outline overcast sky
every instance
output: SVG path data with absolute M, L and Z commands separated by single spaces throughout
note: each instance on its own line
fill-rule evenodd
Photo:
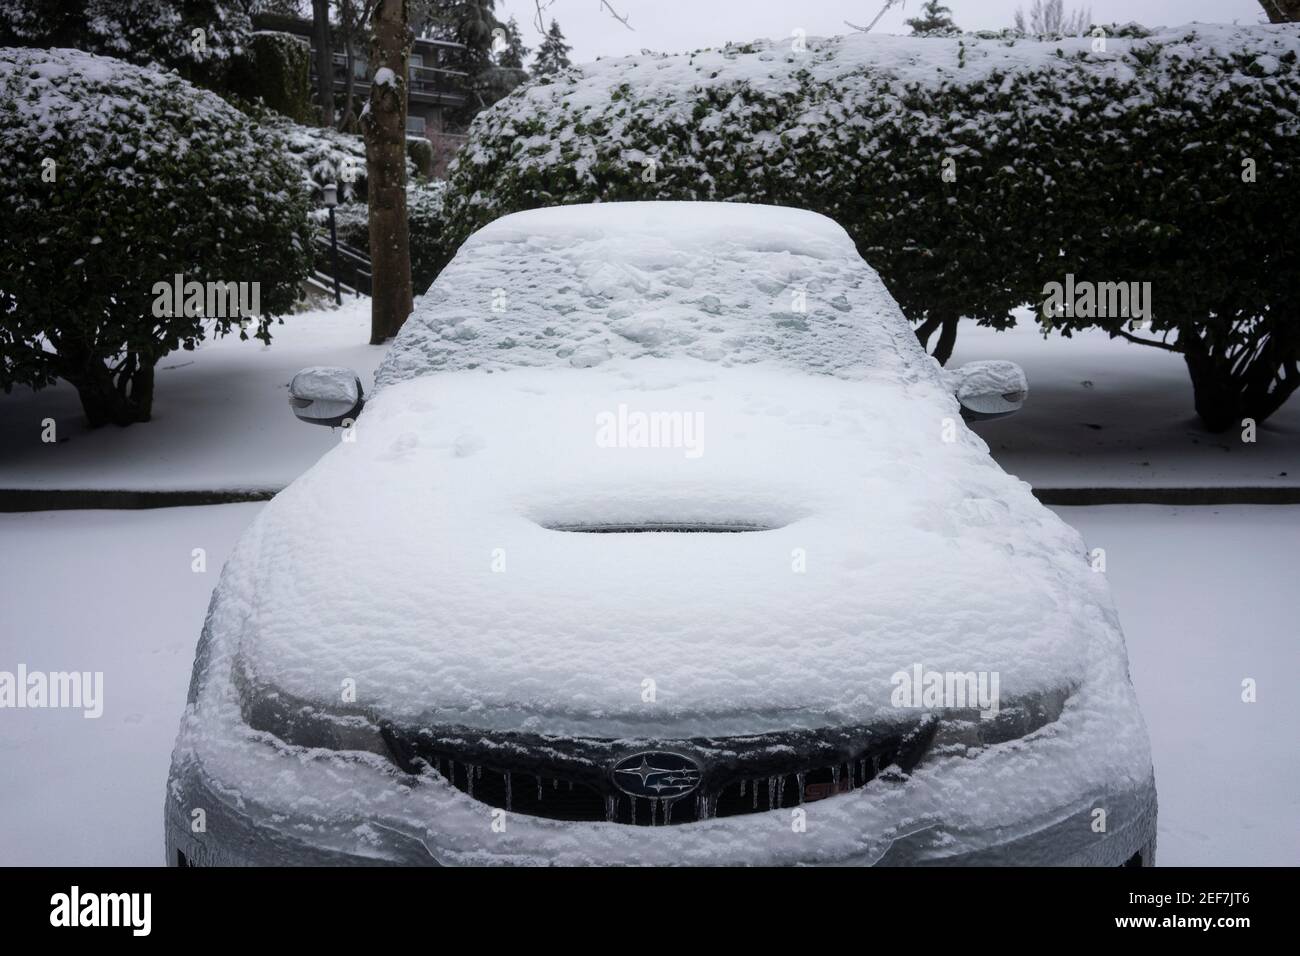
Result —
M 600 0 L 554 0 L 545 15 L 558 21 L 571 47 L 573 62 L 634 53 L 644 48 L 663 52 L 677 52 L 766 37 L 787 37 L 798 27 L 811 36 L 827 36 L 847 32 L 846 19 L 859 24 L 870 23 L 886 0 L 611 0 L 615 8 L 630 19 L 631 32 L 600 9 Z M 1093 22 L 1135 21 L 1150 26 L 1183 24 L 1191 21 L 1257 23 L 1264 19 L 1258 0 L 1095 0 L 1090 4 L 1067 0 L 1066 7 L 1091 6 Z M 1028 8 L 1030 0 L 945 0 L 958 26 L 967 30 L 1010 27 L 1017 6 Z M 523 29 L 526 44 L 535 51 L 539 39 L 533 25 L 535 0 L 497 0 L 497 16 L 504 21 L 513 13 Z M 894 7 L 872 32 L 904 34 L 911 32 L 902 21 L 917 14 L 923 0 L 907 0 L 903 8 Z

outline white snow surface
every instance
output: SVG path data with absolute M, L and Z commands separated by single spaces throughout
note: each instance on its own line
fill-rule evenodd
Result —
M 76 710 L 9 710 L 0 721 L 0 764 L 24 767 L 0 788 L 0 862 L 13 865 L 160 865 L 164 859 L 159 799 L 191 669 L 194 645 L 215 578 L 238 535 L 264 506 L 260 503 L 137 511 L 68 511 L 0 515 L 0 669 L 104 671 L 104 714 L 88 721 Z M 1059 509 L 1093 547 L 1106 547 L 1110 579 L 1128 636 L 1134 683 L 1150 728 L 1160 802 L 1158 862 L 1162 865 L 1296 865 L 1300 858 L 1295 826 L 1300 769 L 1291 741 L 1300 717 L 1300 699 L 1268 676 L 1289 673 L 1297 666 L 1289 559 L 1300 527 L 1300 507 L 1181 508 L 1119 506 Z M 750 840 L 787 841 L 789 814 L 763 818 Z M 258 760 L 268 774 L 301 761 L 331 763 L 324 755 L 290 756 Z M 1261 683 L 1258 703 L 1240 701 L 1240 680 L 1249 675 Z M 191 550 L 201 545 L 207 552 L 207 573 L 193 573 Z M 310 795 L 298 793 L 301 809 L 314 813 Z M 50 600 L 40 596 L 76 593 L 78 600 Z M 488 833 L 488 819 L 481 807 L 476 826 Z M 814 825 L 817 811 L 835 800 L 808 805 Z M 1250 607 L 1249 626 L 1243 626 L 1241 607 Z
M 130 429 L 88 429 L 74 389 L 64 382 L 34 393 L 23 386 L 0 398 L 0 487 L 60 489 L 280 489 L 340 441 L 340 432 L 304 425 L 293 417 L 286 401 L 287 385 L 298 370 L 311 364 L 355 367 L 368 388 L 388 346 L 369 346 L 369 300 L 363 299 L 334 308 L 287 316 L 273 328 L 273 343 L 241 342 L 234 336 L 203 342 L 193 353 L 177 352 L 163 359 L 158 368 L 153 421 Z M 1180 355 L 1108 338 L 1102 330 L 1083 330 L 1067 340 L 1055 332 L 1045 339 L 1025 309 L 1016 328 L 1000 332 L 964 321 L 949 370 L 969 360 L 1012 359 L 1024 368 L 1032 391 L 1022 410 L 1009 418 L 974 425 L 1002 467 L 1038 488 L 1093 486 L 1236 486 L 1293 485 L 1300 480 L 1300 401 L 1294 399 L 1259 426 L 1256 443 L 1242 443 L 1239 432 L 1211 436 L 1195 419 L 1186 367 Z M 57 422 L 57 444 L 41 441 L 47 417 Z
M 627 733 L 718 733 L 874 719 L 888 711 L 891 674 L 916 662 L 941 670 L 1000 671 L 1005 696 L 1077 685 L 1124 667 L 1122 644 L 1103 580 L 1089 570 L 1080 538 L 989 459 L 984 441 L 960 424 L 957 407 L 893 303 L 838 226 L 810 213 L 732 205 L 625 204 L 509 216 L 471 239 L 409 321 L 377 377 L 383 387 L 358 423 L 356 441 L 340 444 L 263 512 L 240 570 L 217 596 L 249 607 L 251 618 L 231 640 L 253 677 L 292 696 L 328 703 L 345 677 L 356 679 L 360 705 L 388 717 L 557 733 L 623 726 Z M 627 315 L 663 319 L 670 333 L 653 345 L 611 330 L 607 297 L 580 292 L 580 273 L 643 266 L 648 279 Z M 600 447 L 597 424 L 620 411 L 677 413 L 697 424 L 699 448 Z M 794 275 L 851 304 L 847 312 L 810 304 L 805 328 L 780 327 L 774 304 L 788 288 L 756 289 L 763 277 Z M 768 530 L 737 534 L 592 534 L 551 530 L 558 524 L 748 523 Z M 557 335 L 502 349 L 502 337 L 520 337 L 553 316 Z M 490 289 L 511 281 L 513 310 L 494 317 Z M 563 354 L 570 347 L 602 348 L 608 358 L 578 367 Z M 723 303 L 715 316 L 690 306 L 706 294 Z M 659 688 L 653 709 L 640 700 L 647 677 Z M 472 322 L 480 332 L 461 341 L 444 333 Z M 800 551 L 819 573 L 791 571 Z M 693 354 L 705 337 L 723 353 Z
M 863 263 L 846 231 L 828 218 L 799 209 L 728 203 L 634 202 L 568 206 L 528 211 L 502 217 L 472 235 L 414 309 L 377 374 L 378 387 L 431 371 L 478 368 L 496 371 L 522 366 L 594 366 L 611 359 L 680 356 L 732 366 L 768 361 L 852 378 L 937 380 L 933 363 L 913 360 L 918 352 L 905 320 L 876 273 Z
M 274 501 L 261 518 L 248 600 L 254 611 L 241 651 L 256 677 L 296 697 L 329 702 L 345 676 L 357 679 L 360 705 L 388 716 L 560 733 L 578 732 L 587 721 L 632 732 L 757 732 L 762 726 L 867 720 L 888 711 L 890 675 L 918 661 L 939 670 L 1001 671 L 1005 695 L 1080 683 L 1097 655 L 1123 660 L 1103 581 L 1089 570 L 1079 538 L 990 460 L 981 439 L 960 426 L 958 442 L 941 441 L 942 420 L 958 414 L 939 388 L 836 380 L 769 368 L 727 369 L 692 360 L 624 359 L 586 370 L 529 369 L 503 377 L 470 370 L 423 377 L 382 391 L 359 420 L 357 441 L 340 445 Z M 699 415 L 702 455 L 693 459 L 684 448 L 598 447 L 596 417 L 620 407 Z M 662 523 L 751 524 L 772 530 L 733 534 L 596 534 L 549 530 L 553 525 Z M 795 548 L 804 550 L 818 573 L 792 573 Z M 656 681 L 659 702 L 648 709 L 639 696 L 646 677 Z M 492 570 L 495 550 L 504 553 L 505 572 Z

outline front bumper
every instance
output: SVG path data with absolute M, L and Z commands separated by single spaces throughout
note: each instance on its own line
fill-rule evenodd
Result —
M 198 775 L 173 781 L 188 800 L 205 808 L 205 832 L 194 832 L 193 818 L 184 813 L 184 803 L 169 796 L 166 808 L 166 863 L 171 866 L 360 866 L 393 865 L 418 866 L 463 863 L 540 863 L 545 857 L 495 859 L 490 854 L 473 859 L 441 857 L 420 834 L 389 830 L 376 821 L 356 821 L 353 846 L 338 843 L 339 829 L 323 840 L 319 821 L 278 816 L 261 819 L 226 802 Z M 957 831 L 938 822 L 919 825 L 890 839 L 883 853 L 788 859 L 784 862 L 888 866 L 1010 866 L 1027 865 L 1092 866 L 1153 865 L 1156 840 L 1156 798 L 1153 780 L 1140 789 L 1108 798 L 1107 809 L 1122 822 L 1105 833 L 1094 832 L 1095 809 L 1089 801 L 1052 819 L 1027 821 L 1019 828 L 971 833 Z M 751 822 L 755 862 L 769 863 L 772 837 L 787 820 L 760 822 Z M 567 824 L 573 827 L 617 827 L 621 824 Z M 591 858 L 588 863 L 626 863 L 632 861 Z M 673 827 L 673 831 L 707 827 L 707 823 Z
M 563 821 L 512 814 L 476 801 L 432 771 L 413 778 L 376 753 L 295 747 L 242 723 L 233 691 L 202 694 L 186 711 L 169 778 L 165 816 L 168 865 L 491 865 L 495 864 L 692 865 L 1122 865 L 1136 857 L 1147 866 L 1153 861 L 1157 806 L 1145 735 L 1134 705 L 1126 733 L 1122 711 L 1101 722 L 1095 709 L 1072 707 L 1055 723 L 1025 738 L 986 748 L 977 755 L 926 761 L 904 780 L 877 779 L 855 791 L 798 807 L 663 827 Z

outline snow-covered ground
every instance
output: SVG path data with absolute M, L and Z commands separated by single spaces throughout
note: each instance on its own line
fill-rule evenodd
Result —
M 272 345 L 228 339 L 207 342 L 193 353 L 177 352 L 160 363 L 153 422 L 129 428 L 86 429 L 74 390 L 62 383 L 36 394 L 21 388 L 0 397 L 0 488 L 77 489 L 211 489 L 282 488 L 339 440 L 339 433 L 298 423 L 287 406 L 287 386 L 295 371 L 311 365 L 341 365 L 357 369 L 366 384 L 388 349 L 368 345 L 369 302 L 364 298 L 341 307 L 291 316 L 274 328 Z M 1300 486 L 1300 398 L 1294 398 L 1259 429 L 1255 444 L 1242 443 L 1239 431 L 1210 436 L 1196 422 L 1187 372 L 1180 356 L 1087 332 L 1068 340 L 1055 335 L 1045 340 L 1027 317 L 1013 330 L 998 332 L 964 323 L 950 367 L 976 359 L 1010 359 L 1025 367 L 1031 391 L 1023 411 L 1007 419 L 976 425 L 1000 465 L 1037 487 L 1228 486 Z M 57 423 L 57 444 L 42 443 L 42 421 L 50 417 Z
M 263 505 L 244 504 L 137 512 L 49 512 L 0 516 L 0 669 L 103 670 L 105 707 L 98 721 L 67 710 L 6 710 L 0 713 L 0 764 L 12 769 L 0 791 L 0 863 L 93 865 L 161 863 L 163 784 L 189 677 L 193 649 L 215 578 L 236 537 Z M 1160 797 L 1160 862 L 1165 865 L 1300 864 L 1300 765 L 1294 754 L 1294 728 L 1300 725 L 1300 702 L 1283 680 L 1300 665 L 1289 562 L 1300 529 L 1300 507 L 1165 508 L 1152 505 L 1057 509 L 1095 547 L 1105 548 L 1112 587 L 1126 630 L 1134 680 L 1150 728 Z M 1258 681 L 1258 703 L 1241 702 L 1241 680 Z M 194 548 L 206 549 L 207 572 L 192 571 Z
M 1002 332 L 963 322 L 949 368 L 978 359 L 1009 359 L 1025 370 L 1030 392 L 1022 411 L 1008 418 L 974 425 L 1004 469 L 1042 488 L 1109 487 L 1300 486 L 1300 396 L 1295 396 L 1258 428 L 1255 443 L 1244 443 L 1240 428 L 1216 435 L 1204 431 L 1194 413 L 1192 387 L 1181 355 L 1108 337 L 1102 330 L 1086 330 L 1067 340 L 1056 333 L 1045 339 L 1027 312 L 1019 315 L 1017 328 Z
M 367 385 L 387 347 L 368 345 L 370 300 L 347 300 L 339 310 L 325 309 L 286 317 L 283 325 L 272 326 L 272 345 L 230 337 L 206 342 L 193 352 L 176 351 L 158 365 L 152 422 L 127 428 L 87 429 L 75 391 L 64 382 L 37 393 L 21 388 L 0 397 L 0 488 L 81 489 L 214 489 L 281 488 L 296 477 L 339 440 L 339 431 L 298 423 L 288 404 L 288 385 L 295 372 L 312 365 L 340 365 L 356 369 Z M 43 419 L 55 419 L 58 443 L 42 442 Z

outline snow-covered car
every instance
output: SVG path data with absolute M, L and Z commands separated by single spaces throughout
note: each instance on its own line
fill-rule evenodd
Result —
M 1005 362 L 943 374 L 843 229 L 810 211 L 733 204 L 625 203 L 538 210 L 506 216 L 474 234 L 421 299 L 377 372 L 373 396 L 346 370 L 306 369 L 290 396 L 300 417 L 344 426 L 339 444 L 263 509 L 225 566 L 202 632 L 165 798 L 169 864 L 1140 864 L 1154 857 L 1156 802 L 1150 750 L 1105 576 L 1094 569 L 1080 536 L 995 463 L 961 416 L 1006 414 L 1025 398 L 1023 375 Z

